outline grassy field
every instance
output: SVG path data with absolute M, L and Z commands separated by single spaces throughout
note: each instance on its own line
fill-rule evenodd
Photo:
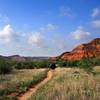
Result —
M 94 73 L 96 74 L 91 74 L 91 73 L 89 74 L 82 69 L 74 68 L 57 68 L 55 71 L 53 78 L 46 84 L 42 87 L 33 95 L 32 96 L 29 100 L 100 100 L 100 66 L 94 68 Z
M 5 75 L 0 75 L 0 100 L 12 100 L 16 99 L 12 97 L 14 96 L 9 94 L 13 93 L 14 95 L 15 96 L 16 96 L 20 94 L 21 92 L 25 92 L 31 85 L 35 85 L 36 84 L 40 81 L 45 78 L 47 74 L 47 70 L 45 69 L 32 69 L 34 70 L 30 69 L 32 70 L 26 69 L 28 70 L 15 70 L 13 73 Z M 11 96 L 8 96 L 9 95 Z

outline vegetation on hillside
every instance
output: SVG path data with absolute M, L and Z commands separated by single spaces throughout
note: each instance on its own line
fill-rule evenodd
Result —
M 65 67 L 69 68 L 70 67 L 71 68 L 76 67 L 81 68 L 88 72 L 93 72 L 93 67 L 96 66 L 100 66 L 100 58 L 98 57 L 94 58 L 84 58 L 78 61 L 72 61 L 60 60 L 62 59 L 57 60 L 57 63 L 59 67 L 64 67 L 67 68 Z
M 30 60 L 24 61 L 19 61 L 5 60 L 0 59 L 0 74 L 6 74 L 11 72 L 13 68 L 14 69 L 28 69 L 43 68 L 48 68 L 49 64 L 53 62 L 51 60 L 47 60 L 35 61 L 28 61 Z M 59 59 L 56 61 L 57 67 L 67 67 L 65 68 L 69 67 L 73 68 L 71 67 L 77 67 L 87 69 L 87 68 L 90 69 L 94 66 L 99 66 L 100 64 L 100 58 L 84 58 L 79 61 L 68 61 Z

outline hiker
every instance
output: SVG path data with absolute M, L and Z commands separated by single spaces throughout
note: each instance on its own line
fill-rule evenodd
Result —
M 54 70 L 56 68 L 56 64 L 55 63 L 51 63 L 50 65 L 49 63 L 49 68 Z

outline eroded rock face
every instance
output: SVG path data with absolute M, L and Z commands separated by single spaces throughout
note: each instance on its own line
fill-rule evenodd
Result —
M 60 55 L 58 58 L 65 60 L 79 60 L 85 57 L 88 58 L 100 56 L 100 38 L 97 38 L 92 41 L 86 44 L 82 44 L 73 49 L 71 52 L 66 52 Z

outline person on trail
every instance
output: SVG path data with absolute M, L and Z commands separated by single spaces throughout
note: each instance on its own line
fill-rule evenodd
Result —
M 56 64 L 55 63 L 51 63 L 50 65 L 49 63 L 49 68 L 54 70 L 56 68 Z

